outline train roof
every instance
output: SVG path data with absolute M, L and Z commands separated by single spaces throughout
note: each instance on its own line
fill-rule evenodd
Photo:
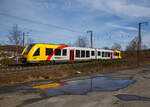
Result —
M 66 45 L 60 44 L 53 44 L 41 43 L 33 43 L 32 45 L 40 44 L 43 45 L 53 45 L 66 46 L 75 48 L 86 49 L 96 49 L 104 51 L 120 51 L 118 50 L 108 49 L 96 48 L 84 47 L 79 47 Z

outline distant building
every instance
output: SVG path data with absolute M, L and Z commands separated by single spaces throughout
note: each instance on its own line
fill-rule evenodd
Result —
M 3 57 L 16 57 L 17 55 L 18 52 L 18 55 L 21 55 L 21 53 L 23 49 L 24 48 L 20 46 L 10 45 L 1 45 L 0 48 L 0 56 Z

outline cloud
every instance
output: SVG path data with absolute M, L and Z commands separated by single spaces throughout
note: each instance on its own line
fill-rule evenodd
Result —
M 0 2 L 0 12 L 27 19 L 36 21 L 40 23 L 41 22 L 47 24 L 57 25 L 61 27 L 61 26 L 65 28 L 72 29 L 73 29 L 72 26 L 74 24 L 70 23 L 71 27 L 66 27 L 68 26 L 68 22 L 69 20 L 65 17 L 68 16 L 71 14 L 65 14 L 63 13 L 64 11 L 58 9 L 65 9 L 65 7 L 66 5 L 68 9 L 71 5 L 70 2 L 63 2 L 65 3 L 64 5 L 60 4 L 57 2 L 43 2 L 31 0 L 12 0 L 14 1 L 7 0 L 3 0 L 1 1 Z M 53 41 L 55 38 L 57 42 L 58 41 L 65 41 L 74 39 L 74 36 L 77 34 L 68 31 L 60 30 L 62 29 L 57 29 L 51 26 L 47 26 L 40 24 L 35 24 L 28 21 L 25 21 L 19 20 L 15 18 L 3 16 L 0 15 L 1 19 L 2 17 L 3 19 L 0 24 L 3 26 L 2 24 L 10 25 L 9 26 L 10 29 L 11 27 L 11 25 L 16 24 L 24 30 L 28 30 L 32 31 L 33 30 L 33 38 L 36 38 L 34 39 L 38 41 L 35 42 L 45 41 L 47 42 L 49 41 Z M 34 37 L 37 36 L 37 34 L 40 39 L 36 39 L 38 37 Z M 45 39 L 47 37 L 50 39 Z M 61 8 L 58 7 L 60 6 Z M 40 38 L 43 37 L 42 39 Z M 75 24 L 74 25 L 75 27 Z
M 137 36 L 135 33 L 130 33 L 126 31 L 122 30 L 118 30 L 116 31 L 115 29 L 114 31 L 107 33 L 102 37 L 100 39 L 101 42 L 100 42 L 95 45 L 100 46 L 102 47 L 107 46 L 111 47 L 114 43 L 119 43 L 122 47 L 122 49 L 126 49 L 125 48 L 129 43 L 131 40 Z
M 111 23 L 106 23 L 107 26 L 114 28 L 126 30 L 134 31 L 138 31 L 138 29 L 134 27 L 128 26 L 124 26 L 118 25 Z
M 2 0 L 2 2 L 0 4 L 0 11 L 3 12 L 8 13 L 10 14 L 19 16 L 29 18 L 37 18 L 38 20 L 38 17 L 36 17 L 36 13 L 35 10 L 36 8 L 30 0 Z
M 132 5 L 129 1 L 125 0 L 106 0 L 108 1 L 104 0 L 78 0 L 83 6 L 87 6 L 89 8 L 93 10 L 97 10 L 109 13 L 110 14 L 116 15 L 123 18 L 134 18 L 145 17 L 149 17 L 150 15 L 150 8 L 142 5 L 133 4 L 132 2 Z
M 137 2 L 136 0 L 99 0 L 43 0 L 0 0 L 0 12 L 4 12 L 4 13 L 20 17 L 31 20 L 38 21 L 43 23 L 56 25 L 75 30 L 85 32 L 84 34 L 80 34 L 72 32 L 62 30 L 40 24 L 35 24 L 27 21 L 23 21 L 10 17 L 0 16 L 1 20 L 0 24 L 4 24 L 9 25 L 18 24 L 19 27 L 21 27 L 21 30 L 30 32 L 35 42 L 48 43 L 61 43 L 74 42 L 79 35 L 86 36 L 90 37 L 86 33 L 87 30 L 93 30 L 95 47 L 99 48 L 104 46 L 111 45 L 115 42 L 121 43 L 125 45 L 133 38 L 127 35 L 136 35 L 137 31 L 137 28 L 135 28 L 136 22 L 138 22 L 138 17 L 143 17 L 140 19 L 146 18 L 150 16 L 150 6 L 147 4 L 150 4 L 149 0 L 137 0 L 141 2 Z M 2 26 L 1 32 L 7 35 L 7 27 L 3 28 Z M 111 40 L 107 34 L 108 32 L 111 32 Z M 123 42 L 125 40 L 126 44 Z M 123 34 L 123 38 L 121 38 L 122 36 Z

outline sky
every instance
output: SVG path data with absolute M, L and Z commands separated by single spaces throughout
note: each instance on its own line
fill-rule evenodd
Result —
M 29 35 L 25 38 L 32 38 L 35 43 L 42 43 L 65 44 L 74 44 L 76 40 L 79 36 L 83 36 L 90 40 L 90 33 L 87 33 L 88 29 L 93 31 L 93 39 L 95 48 L 102 48 L 106 46 L 111 48 L 114 43 L 119 43 L 123 50 L 129 44 L 132 39 L 138 36 L 138 23 L 143 22 L 150 22 L 150 0 L 0 0 L 0 44 L 8 44 L 8 39 L 9 33 L 14 25 L 17 24 L 19 29 L 20 30 L 27 33 Z M 150 24 L 143 24 L 142 25 L 142 43 L 146 45 L 150 49 Z M 89 40 L 89 46 L 90 42 Z

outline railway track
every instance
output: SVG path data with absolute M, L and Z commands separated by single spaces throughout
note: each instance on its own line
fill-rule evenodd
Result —
M 43 69 L 43 70 L 46 69 L 50 68 L 50 65 L 46 65 L 48 66 L 25 66 L 27 67 L 22 66 L 18 66 L 8 67 L 4 67 L 0 68 L 0 73 L 9 73 L 22 72 L 29 72 L 34 70 L 35 71 L 39 71 Z
M 103 60 L 99 60 L 100 61 L 96 60 L 92 60 L 94 61 L 85 62 L 81 62 L 67 63 L 61 63 L 49 64 L 51 63 L 47 64 L 49 63 L 43 64 L 31 64 L 33 65 L 25 64 L 14 64 L 6 66 L 0 66 L 0 73 L 14 73 L 19 72 L 17 73 L 21 72 L 25 72 L 38 71 L 44 71 L 48 70 L 52 68 L 52 69 L 64 66 L 76 64 L 76 63 L 78 64 L 82 64 L 80 63 L 85 64 L 93 64 L 99 62 L 100 62 L 102 61 L 102 64 L 103 62 Z M 102 66 L 103 66 L 103 64 L 101 65 L 100 63 L 99 63 L 101 67 Z M 113 60 L 115 61 L 117 60 Z M 114 63 L 116 62 L 112 62 Z M 104 61 L 105 63 L 105 60 Z
M 0 73 L 10 73 L 23 72 L 38 71 L 48 70 L 49 69 L 53 67 L 57 67 L 63 65 L 69 65 L 67 64 L 71 65 L 74 63 L 58 63 L 56 64 L 31 64 L 33 65 L 25 64 L 13 64 L 6 66 L 0 66 Z M 80 63 L 89 63 L 87 62 L 77 62 Z
M 38 71 L 50 69 L 52 67 L 56 67 L 61 65 L 63 64 L 31 64 L 33 65 L 25 64 L 10 64 L 12 65 L 4 66 L 0 66 L 0 73 L 10 73 L 23 72 Z M 63 65 L 65 65 L 64 63 Z

